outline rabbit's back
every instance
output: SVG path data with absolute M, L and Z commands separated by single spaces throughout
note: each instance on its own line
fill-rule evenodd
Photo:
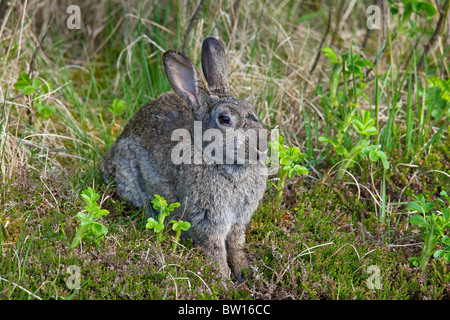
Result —
M 190 130 L 192 119 L 192 113 L 186 103 L 174 93 L 167 93 L 140 108 L 128 123 L 114 145 L 104 155 L 101 160 L 101 170 L 105 181 L 115 180 L 118 194 L 132 201 L 135 206 L 142 207 L 157 194 L 164 196 L 168 202 L 178 201 L 174 191 L 174 180 L 177 174 L 171 162 L 171 151 L 178 141 L 171 141 L 172 132 L 177 129 L 183 129 Z
M 149 151 L 153 151 L 155 145 L 173 145 L 171 138 L 173 131 L 177 129 L 185 129 L 190 130 L 193 122 L 192 116 L 192 112 L 186 103 L 174 93 L 167 93 L 141 107 L 125 127 L 118 140 L 129 137 L 137 137 L 141 138 L 143 147 Z

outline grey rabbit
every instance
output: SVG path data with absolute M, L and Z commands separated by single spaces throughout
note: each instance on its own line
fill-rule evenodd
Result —
M 184 55 L 174 50 L 168 50 L 162 55 L 166 75 L 174 92 L 167 93 L 141 107 L 125 127 L 115 143 L 103 156 L 100 163 L 103 179 L 108 182 L 114 179 L 119 197 L 128 199 L 137 207 L 151 207 L 150 202 L 155 194 L 163 196 L 169 203 L 178 202 L 182 205 L 176 210 L 178 217 L 183 213 L 182 219 L 191 223 L 191 228 L 182 235 L 188 237 L 218 264 L 220 273 L 228 279 L 230 266 L 236 281 L 244 281 L 240 268 L 248 268 L 249 264 L 243 249 L 245 242 L 245 233 L 250 220 L 263 196 L 266 186 L 266 166 L 261 155 L 267 154 L 267 141 L 257 142 L 258 160 L 255 164 L 248 161 L 238 164 L 236 156 L 232 163 L 210 163 L 187 161 L 177 164 L 171 160 L 172 150 L 180 143 L 172 139 L 173 132 L 177 129 L 184 129 L 191 133 L 191 140 L 185 142 L 190 146 L 184 161 L 200 150 L 204 151 L 205 143 L 192 143 L 194 127 L 194 121 L 201 124 L 203 134 L 208 129 L 214 128 L 231 137 L 236 130 L 263 129 L 253 105 L 245 101 L 233 98 L 230 94 L 226 56 L 224 48 L 218 39 L 207 37 L 202 44 L 202 67 L 206 82 L 192 61 Z M 238 143 L 231 145 L 235 155 Z M 230 140 L 223 140 L 222 143 L 225 148 Z M 245 146 L 247 152 L 250 148 L 247 140 Z

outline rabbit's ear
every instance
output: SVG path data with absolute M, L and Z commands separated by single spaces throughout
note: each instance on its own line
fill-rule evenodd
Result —
M 212 37 L 208 37 L 203 41 L 202 50 L 202 69 L 208 84 L 209 88 L 211 92 L 220 95 L 229 95 L 229 88 L 228 75 L 227 60 L 225 50 L 220 41 Z
M 163 55 L 163 61 L 166 74 L 172 89 L 193 108 L 196 115 L 200 115 L 205 107 L 205 105 L 210 94 L 210 92 L 199 71 L 189 58 L 174 50 L 168 50 Z

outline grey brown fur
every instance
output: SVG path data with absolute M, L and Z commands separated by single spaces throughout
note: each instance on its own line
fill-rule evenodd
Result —
M 229 273 L 228 264 L 236 279 L 242 281 L 241 268 L 248 267 L 248 262 L 243 250 L 246 228 L 264 193 L 266 185 L 266 167 L 263 161 L 253 164 L 183 164 L 175 165 L 171 160 L 172 149 L 180 142 L 171 140 L 172 132 L 176 129 L 184 128 L 190 131 L 193 140 L 194 121 L 201 121 L 203 131 L 209 128 L 219 128 L 225 135 L 226 129 L 262 129 L 254 108 L 250 103 L 230 97 L 225 52 L 220 42 L 214 38 L 208 38 L 203 42 L 202 55 L 202 66 L 208 85 L 204 81 L 200 73 L 193 63 L 181 53 L 171 50 L 164 53 L 163 60 L 167 77 L 174 91 L 163 95 L 157 99 L 143 106 L 128 123 L 112 148 L 107 151 L 101 161 L 101 170 L 105 181 L 115 180 L 118 194 L 122 197 L 128 199 L 137 207 L 148 207 L 155 193 L 163 196 L 169 203 L 180 202 L 181 206 L 174 215 L 180 215 L 186 205 L 183 220 L 191 222 L 191 227 L 183 236 L 192 238 L 197 245 L 218 264 L 221 273 L 227 277 Z M 232 125 L 227 124 L 223 115 L 228 115 Z M 262 154 L 267 151 L 258 144 L 258 151 Z M 191 142 L 191 156 L 197 147 Z

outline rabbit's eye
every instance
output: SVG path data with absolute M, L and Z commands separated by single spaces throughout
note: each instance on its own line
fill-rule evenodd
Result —
M 219 118 L 219 123 L 223 125 L 229 125 L 231 124 L 231 120 L 229 116 L 225 115 L 220 115 Z

